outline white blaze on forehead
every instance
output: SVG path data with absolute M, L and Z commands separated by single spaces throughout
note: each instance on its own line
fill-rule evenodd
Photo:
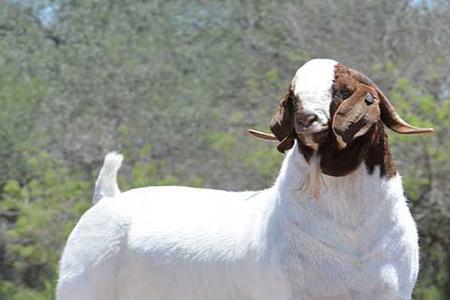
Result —
M 318 117 L 320 123 L 326 124 L 330 118 L 329 111 L 330 104 L 332 100 L 331 89 L 334 82 L 336 61 L 329 59 L 314 59 L 309 61 L 297 70 L 296 74 L 292 82 L 293 91 L 299 100 L 302 106 L 305 111 L 314 112 Z

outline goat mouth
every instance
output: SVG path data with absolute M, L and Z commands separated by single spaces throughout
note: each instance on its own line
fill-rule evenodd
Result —
M 296 128 L 296 134 L 298 139 L 306 146 L 314 150 L 318 150 L 321 144 L 325 142 L 327 140 L 329 133 L 329 127 L 326 125 L 322 125 L 319 127 L 311 128 L 307 128 L 303 130 L 300 129 L 300 130 Z
M 295 131 L 297 134 L 302 135 L 308 135 L 319 134 L 324 132 L 328 130 L 329 126 L 326 124 L 313 124 L 313 125 L 308 127 L 304 127 L 300 125 L 296 126 Z

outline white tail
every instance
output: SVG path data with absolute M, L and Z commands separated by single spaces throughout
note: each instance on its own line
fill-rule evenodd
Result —
M 94 193 L 93 202 L 94 206 L 102 197 L 113 197 L 120 193 L 120 191 L 117 182 L 117 173 L 121 165 L 123 159 L 123 155 L 116 152 L 109 152 L 105 157 L 104 162 L 95 185 L 95 189 Z

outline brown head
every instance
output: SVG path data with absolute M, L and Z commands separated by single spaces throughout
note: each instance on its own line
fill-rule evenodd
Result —
M 384 126 L 400 134 L 416 134 L 432 132 L 433 128 L 417 128 L 402 120 L 389 100 L 382 92 L 368 77 L 333 60 L 323 59 L 315 59 L 308 62 L 299 68 L 285 96 L 281 99 L 276 112 L 270 123 L 272 134 L 249 130 L 250 134 L 259 138 L 279 141 L 277 149 L 283 152 L 293 147 L 295 139 L 300 151 L 308 162 L 314 151 L 320 156 L 320 166 L 323 173 L 332 176 L 344 176 L 355 170 L 364 160 L 371 173 L 378 164 L 382 175 L 390 177 L 396 173 L 387 142 L 387 137 L 384 131 Z

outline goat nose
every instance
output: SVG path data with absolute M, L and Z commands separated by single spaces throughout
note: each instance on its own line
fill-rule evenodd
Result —
M 306 128 L 310 127 L 313 123 L 315 121 L 318 119 L 317 115 L 311 112 L 301 112 L 297 114 L 297 121 L 301 128 Z

